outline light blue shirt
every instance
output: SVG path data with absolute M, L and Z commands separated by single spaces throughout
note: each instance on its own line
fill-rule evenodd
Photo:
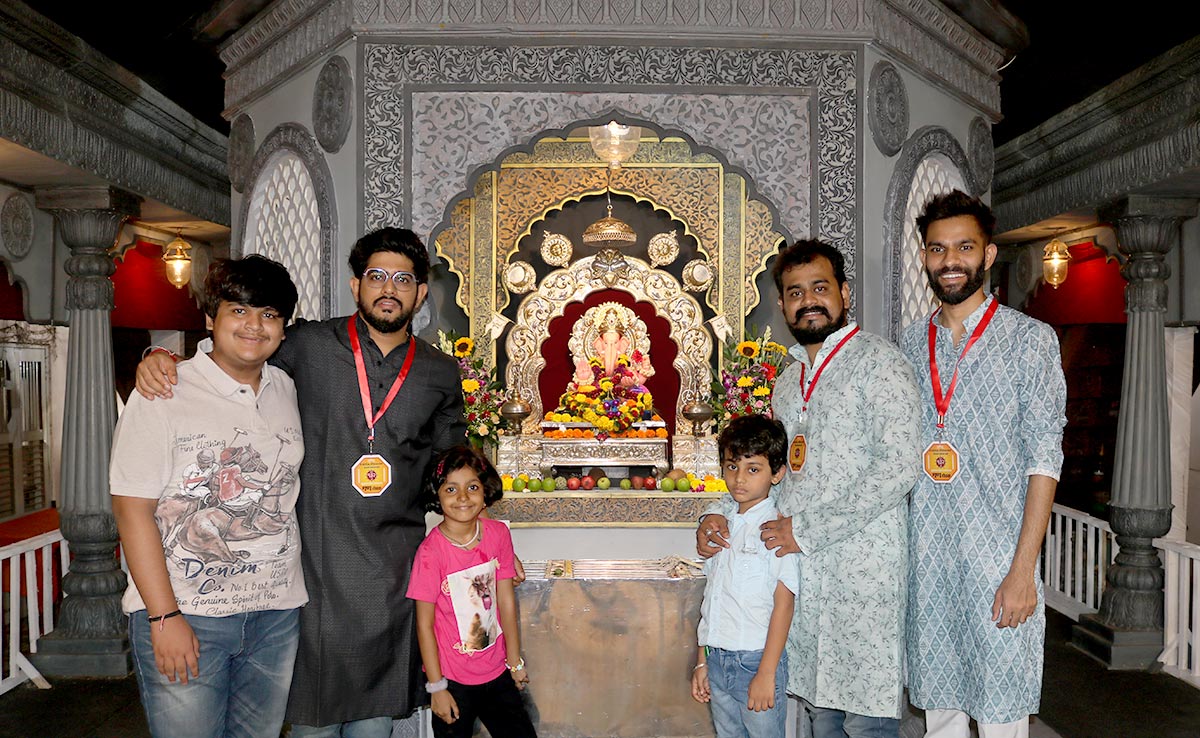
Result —
M 731 547 L 722 550 L 705 562 L 704 569 L 707 581 L 698 630 L 698 644 L 727 650 L 758 651 L 764 648 L 771 616 L 774 608 L 774 595 L 777 583 L 782 582 L 793 595 L 798 594 L 800 557 L 795 554 L 778 557 L 766 548 L 760 538 L 760 524 L 778 517 L 774 501 L 768 497 L 755 505 L 745 513 L 734 513 L 729 522 Z

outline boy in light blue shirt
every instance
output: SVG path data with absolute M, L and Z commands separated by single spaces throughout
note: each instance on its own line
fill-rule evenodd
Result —
M 730 545 L 705 562 L 707 581 L 698 630 L 699 654 L 692 680 L 692 695 L 698 702 L 709 702 L 718 738 L 782 738 L 785 733 L 787 668 L 785 646 L 799 584 L 797 554 L 776 557 L 761 541 L 759 525 L 778 516 L 774 502 L 769 496 L 772 485 L 779 483 L 785 472 L 787 437 L 782 423 L 764 416 L 751 415 L 733 419 L 717 439 L 724 479 L 739 509 L 730 522 Z

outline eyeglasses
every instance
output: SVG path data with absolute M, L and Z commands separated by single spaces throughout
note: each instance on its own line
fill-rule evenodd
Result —
M 363 273 L 362 281 L 368 285 L 377 289 L 382 289 L 385 283 L 390 280 L 396 292 L 410 292 L 416 289 L 418 282 L 416 277 L 413 273 L 404 271 L 389 272 L 381 268 L 369 268 Z

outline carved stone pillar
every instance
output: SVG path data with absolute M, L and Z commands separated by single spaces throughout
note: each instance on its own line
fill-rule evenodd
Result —
M 113 305 L 113 286 L 109 276 L 116 270 L 109 251 L 124 220 L 140 210 L 136 196 L 108 187 L 72 187 L 40 189 L 36 194 L 37 207 L 53 213 L 63 242 L 71 251 L 64 267 L 68 275 L 66 305 L 70 322 L 62 452 L 61 529 L 73 555 L 70 572 L 63 579 L 64 602 L 54 631 L 40 642 L 34 663 L 43 674 L 65 676 L 125 676 L 130 670 L 129 648 L 121 599 L 127 580 L 116 556 L 117 532 L 109 495 L 108 464 L 115 419 L 114 377 L 110 315 Z
M 1101 213 L 1101 219 L 1115 224 L 1121 252 L 1128 258 L 1122 272 L 1128 282 L 1126 290 L 1127 333 L 1109 520 L 1121 550 L 1108 573 L 1099 614 L 1084 616 L 1073 632 L 1073 643 L 1115 669 L 1144 669 L 1153 664 L 1162 648 L 1164 572 L 1152 539 L 1165 535 L 1171 526 L 1170 454 L 1164 332 L 1169 270 L 1163 257 L 1179 240 L 1181 221 L 1196 216 L 1196 201 L 1129 196 Z

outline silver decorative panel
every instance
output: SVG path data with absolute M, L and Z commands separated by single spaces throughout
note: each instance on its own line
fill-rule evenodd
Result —
M 811 229 L 810 183 L 812 178 L 811 97 L 805 94 L 753 95 L 714 95 L 610 93 L 439 92 L 412 94 L 413 129 L 422 133 L 413 140 L 413 228 L 420 234 L 430 233 L 443 219 L 445 205 L 467 187 L 469 173 L 481 164 L 492 162 L 514 144 L 531 142 L 539 133 L 581 120 L 592 120 L 614 110 L 688 134 L 700 145 L 723 151 L 731 164 L 750 172 L 759 192 L 778 209 L 781 224 L 793 233 L 808 233 Z
M 320 223 L 313 181 L 307 169 L 296 155 L 283 151 L 263 173 L 255 186 L 245 253 L 257 253 L 280 262 L 287 268 L 296 284 L 299 295 L 295 318 L 320 319 L 321 273 Z
M 441 219 L 444 205 L 466 189 L 470 174 L 492 164 L 507 147 L 529 145 L 537 135 L 610 115 L 615 110 L 691 137 L 698 144 L 720 150 L 730 163 L 744 168 L 756 188 L 778 209 L 782 226 L 796 234 L 820 236 L 841 248 L 852 266 L 857 248 L 857 131 L 856 52 L 847 50 L 596 47 L 458 47 L 365 43 L 363 47 L 363 230 L 410 222 L 418 233 L 427 234 Z M 627 89 L 622 93 L 597 91 L 616 84 Z
M 939 153 L 928 156 L 919 164 L 913 180 L 905 212 L 901 265 L 901 330 L 910 324 L 927 316 L 936 306 L 936 298 L 928 285 L 921 259 L 921 238 L 915 220 L 931 197 L 956 189 L 967 191 L 963 176 L 949 159 Z

